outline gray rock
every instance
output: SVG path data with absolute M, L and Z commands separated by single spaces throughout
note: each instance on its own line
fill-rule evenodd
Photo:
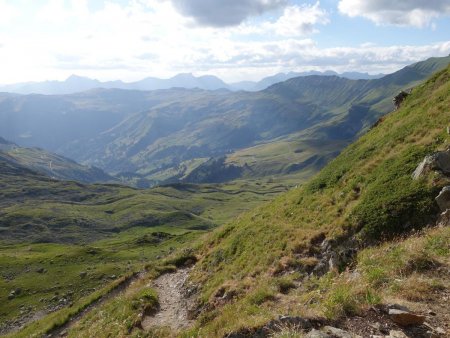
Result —
M 324 332 L 314 329 L 308 333 L 305 337 L 306 338 L 332 338 L 332 336 Z
M 450 175 L 450 148 L 445 151 L 437 152 L 431 155 L 425 157 L 423 161 L 417 167 L 412 175 L 412 179 L 418 179 L 424 176 L 431 171 L 438 171 L 445 175 Z
M 80 272 L 79 276 L 82 278 L 85 278 L 87 276 L 87 272 L 85 271 L 81 272 Z
M 408 338 L 408 336 L 404 333 L 401 331 L 391 330 L 389 335 L 388 338 Z
M 332 337 L 339 338 L 363 338 L 360 336 L 341 329 L 329 326 L 325 326 L 322 331 L 328 334 Z
M 442 212 L 444 212 L 448 209 L 450 209 L 450 186 L 445 186 L 447 187 L 444 187 L 436 198 L 437 199 L 435 199 L 438 205 Z
M 395 309 L 390 309 L 389 311 L 389 315 L 392 320 L 393 321 L 399 325 L 404 326 L 416 325 L 420 325 L 424 323 L 425 319 L 425 316 L 419 315 L 406 311 Z
M 410 311 L 407 307 L 403 305 L 397 304 L 393 303 L 395 304 L 388 304 L 387 307 L 388 311 L 386 312 L 389 313 L 389 310 L 393 309 L 400 310 L 408 312 Z

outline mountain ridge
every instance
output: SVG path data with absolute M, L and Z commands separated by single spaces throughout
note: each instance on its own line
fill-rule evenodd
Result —
M 181 88 L 192 89 L 196 88 L 208 90 L 226 89 L 236 91 L 242 90 L 251 91 L 257 91 L 265 89 L 275 83 L 284 81 L 294 77 L 314 75 L 321 75 L 325 76 L 334 75 L 350 79 L 364 79 L 379 78 L 383 74 L 375 75 L 370 75 L 367 73 L 349 72 L 345 72 L 341 74 L 333 71 L 311 71 L 309 72 L 298 72 L 280 73 L 266 77 L 258 81 L 246 81 L 228 84 L 216 76 L 210 75 L 195 76 L 191 73 L 180 73 L 170 78 L 165 79 L 153 77 L 149 77 L 133 82 L 125 82 L 121 80 L 105 81 L 101 81 L 73 74 L 63 81 L 28 82 L 12 84 L 0 85 L 0 92 L 7 92 L 19 94 L 33 94 L 56 95 L 73 94 L 98 88 L 111 89 L 143 90 L 144 91 L 177 88 Z

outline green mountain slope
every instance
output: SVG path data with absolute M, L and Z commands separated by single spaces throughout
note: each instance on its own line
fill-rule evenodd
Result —
M 353 297 L 352 289 L 340 300 L 330 303 L 338 295 L 329 293 L 323 288 L 329 275 L 311 285 L 313 292 L 325 293 L 317 305 L 309 306 L 299 293 L 289 301 L 277 301 L 276 286 L 285 277 L 295 287 L 293 280 L 316 268 L 323 254 L 325 240 L 335 249 L 359 249 L 402 233 L 406 233 L 433 223 L 439 211 L 434 199 L 442 187 L 450 181 L 433 175 L 414 182 L 410 175 L 426 155 L 447 146 L 449 138 L 446 130 L 450 116 L 448 109 L 450 102 L 450 67 L 415 89 L 399 111 L 388 115 L 384 121 L 346 149 L 308 183 L 241 217 L 216 232 L 205 246 L 203 257 L 194 274 L 194 279 L 202 285 L 201 297 L 205 311 L 200 321 L 203 333 L 208 332 L 212 336 L 219 336 L 242 327 L 250 327 L 266 321 L 277 314 L 287 313 L 289 304 L 302 304 L 296 311 L 301 312 L 312 308 L 323 315 L 340 316 L 339 308 L 345 310 L 345 297 Z M 224 303 L 218 302 L 215 295 L 221 289 L 236 295 L 235 299 Z M 440 237 L 447 238 L 440 245 L 445 247 L 449 235 L 447 230 L 434 235 L 433 240 Z M 371 285 L 368 292 L 382 293 L 382 283 L 376 289 Z M 355 296 L 355 306 L 365 302 Z
M 272 184 L 255 184 L 243 182 L 225 186 L 201 185 L 177 185 L 161 187 L 148 190 L 140 190 L 118 185 L 87 185 L 72 181 L 58 181 L 33 171 L 17 162 L 13 156 L 0 156 L 0 206 L 1 236 L 4 241 L 12 240 L 22 242 L 88 242 L 113 235 L 132 228 L 149 228 L 161 225 L 197 230 L 205 230 L 222 223 L 233 215 L 250 207 L 239 204 L 245 201 L 250 204 L 269 199 L 274 195 L 285 190 L 283 186 Z
M 73 180 L 86 183 L 103 182 L 113 182 L 117 180 L 100 169 L 95 167 L 84 166 L 79 164 L 74 161 L 59 155 L 51 153 L 39 148 L 26 148 L 20 147 L 13 143 L 7 141 L 0 137 L 0 158 L 8 158 L 23 166 L 48 176 L 55 179 L 68 180 Z
M 312 104 L 327 114 L 325 118 L 320 121 L 298 131 L 280 136 L 274 139 L 258 141 L 255 146 L 237 150 L 227 155 L 222 171 L 228 168 L 237 166 L 241 173 L 241 177 L 282 176 L 286 178 L 290 177 L 302 180 L 309 177 L 316 172 L 348 145 L 371 126 L 382 116 L 393 109 L 392 98 L 398 91 L 414 87 L 433 73 L 447 66 L 450 58 L 446 58 L 434 58 L 406 67 L 399 71 L 376 80 L 361 80 L 351 81 L 337 77 L 314 76 L 303 78 L 294 78 L 271 87 L 266 91 L 302 104 Z M 197 171 L 206 172 L 212 172 L 214 168 L 210 168 L 209 161 L 200 165 Z M 184 179 L 190 179 L 191 175 Z

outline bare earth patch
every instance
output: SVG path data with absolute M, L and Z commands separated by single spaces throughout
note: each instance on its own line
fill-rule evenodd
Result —
M 160 327 L 168 327 L 175 331 L 188 328 L 193 325 L 194 321 L 188 319 L 188 308 L 187 301 L 183 294 L 183 288 L 189 274 L 190 269 L 181 269 L 177 271 L 178 272 L 165 274 L 153 281 L 150 286 L 157 290 L 160 306 L 158 311 L 154 314 L 145 316 L 142 322 L 142 326 L 145 331 Z

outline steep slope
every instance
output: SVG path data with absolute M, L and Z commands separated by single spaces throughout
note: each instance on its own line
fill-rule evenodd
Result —
M 39 148 L 26 148 L 20 147 L 13 143 L 5 140 L 0 137 L 0 159 L 8 158 L 25 167 L 43 174 L 55 179 L 66 180 L 72 180 L 86 183 L 103 182 L 113 182 L 118 180 L 107 174 L 99 168 L 84 166 L 79 164 L 74 161 L 59 155 L 47 152 Z
M 345 269 L 353 251 L 403 233 L 408 233 L 434 223 L 439 211 L 434 199 L 449 180 L 432 173 L 421 180 L 412 180 L 411 175 L 424 156 L 446 147 L 450 139 L 446 130 L 450 115 L 450 67 L 413 91 L 400 110 L 387 116 L 384 121 L 346 149 L 307 184 L 280 197 L 275 201 L 241 217 L 217 232 L 204 247 L 204 255 L 194 274 L 194 280 L 200 284 L 204 312 L 199 325 L 203 334 L 219 336 L 236 329 L 261 324 L 277 314 L 310 312 L 337 318 L 371 302 L 367 294 L 377 298 L 385 296 L 385 286 L 369 267 L 370 252 L 362 251 L 360 258 L 361 290 L 345 287 L 345 279 L 335 279 L 341 290 L 330 279 L 334 275 L 328 275 L 309 284 L 308 289 L 303 288 L 291 298 L 277 295 L 277 285 L 286 285 L 287 289 L 297 287 L 295 280 L 302 281 L 305 274 L 314 270 L 320 277 L 321 264 L 328 263 L 327 249 L 350 256 L 336 261 L 337 269 Z M 427 234 L 422 245 L 436 241 L 438 248 L 448 248 L 440 255 L 427 250 L 422 253 L 411 248 L 399 257 L 407 261 L 396 261 L 397 268 L 382 265 L 390 284 L 414 260 L 414 256 L 430 255 L 427 260 L 436 259 L 436 264 L 449 264 L 448 247 L 449 234 L 447 229 Z M 411 267 L 407 275 L 424 273 L 429 268 Z M 446 276 L 442 274 L 438 283 L 445 283 Z M 424 277 L 424 287 L 433 281 Z M 305 296 L 319 298 L 311 303 Z M 375 250 L 377 259 L 381 259 L 382 255 Z M 299 304 L 294 311 L 292 304 Z

